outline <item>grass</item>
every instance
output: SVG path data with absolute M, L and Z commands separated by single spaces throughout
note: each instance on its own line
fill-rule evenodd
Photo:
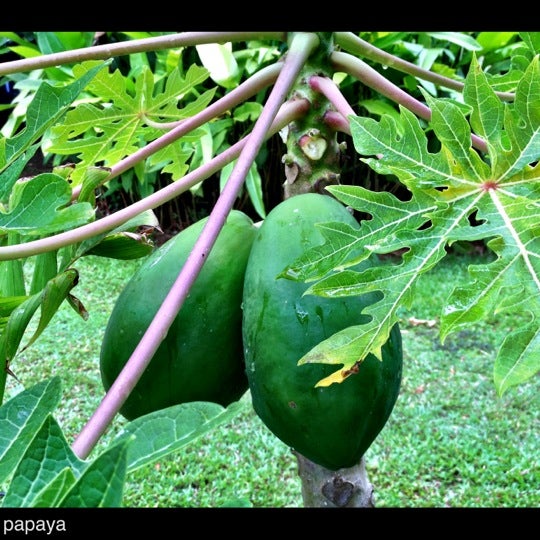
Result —
M 540 472 L 538 435 L 540 424 L 540 380 L 536 377 L 498 398 L 492 380 L 493 362 L 502 339 L 520 322 L 516 317 L 494 317 L 451 335 L 442 344 L 439 338 L 438 319 L 443 302 L 453 286 L 465 279 L 467 264 L 482 261 L 482 254 L 475 257 L 450 255 L 423 279 L 411 309 L 400 312 L 405 357 L 402 388 L 395 408 L 387 424 L 365 455 L 368 476 L 374 487 L 376 507 L 538 507 L 540 503 Z M 262 423 L 254 413 L 248 392 L 242 400 L 244 407 L 241 413 L 227 424 L 201 438 L 182 451 L 130 475 L 125 485 L 124 505 L 128 507 L 213 507 L 249 501 L 253 507 L 302 507 L 301 488 L 294 456 Z M 9 378 L 7 397 L 47 377 L 58 375 L 63 379 L 64 397 L 55 415 L 71 442 L 104 396 L 99 375 L 99 347 L 108 317 L 118 294 L 140 262 L 124 262 L 88 257 L 79 262 L 80 281 L 74 292 L 91 314 L 85 322 L 67 305 L 63 306 L 35 345 L 20 354 L 10 365 L 22 383 Z M 119 417 L 94 451 L 99 453 L 122 427 L 123 419 Z

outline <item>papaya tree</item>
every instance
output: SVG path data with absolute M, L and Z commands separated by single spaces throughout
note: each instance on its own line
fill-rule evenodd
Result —
M 114 43 L 99 44 L 94 35 L 38 33 L 35 43 L 15 33 L 3 33 L 4 47 L 23 57 L 0 64 L 0 75 L 20 90 L 0 141 L 0 330 L 0 395 L 3 402 L 7 377 L 16 376 L 17 355 L 37 340 L 64 301 L 85 318 L 86 309 L 76 296 L 78 259 L 91 254 L 121 260 L 145 257 L 157 266 L 164 253 L 153 245 L 150 232 L 159 228 L 158 209 L 217 175 L 221 182 L 220 194 L 210 212 L 184 244 L 153 313 L 136 332 L 136 339 L 120 364 L 107 373 L 103 399 L 76 439 L 69 444 L 53 414 L 62 393 L 59 379 L 46 380 L 5 401 L 1 407 L 0 482 L 10 481 L 3 506 L 121 506 L 122 483 L 128 473 L 180 448 L 237 414 L 239 394 L 249 388 L 255 410 L 271 431 L 293 449 L 298 460 L 304 506 L 375 506 L 363 455 L 385 425 L 399 393 L 402 357 L 398 310 L 411 304 L 420 278 L 442 261 L 453 244 L 483 242 L 494 255 L 492 262 L 470 266 L 468 284 L 458 283 L 442 308 L 441 340 L 497 312 L 520 313 L 527 322 L 506 337 L 493 360 L 493 384 L 500 395 L 538 374 L 540 295 L 539 261 L 540 41 L 537 33 L 508 33 L 505 40 L 512 54 L 488 63 L 492 34 L 421 33 L 417 44 L 436 39 L 451 44 L 448 54 L 460 59 L 453 71 L 427 54 L 414 63 L 393 33 L 311 32 L 187 32 L 142 36 L 127 33 Z M 164 347 L 179 348 L 173 339 L 190 325 L 204 337 L 206 329 L 192 302 L 198 281 L 214 259 L 231 267 L 230 256 L 240 269 L 242 295 L 236 297 L 235 339 L 240 341 L 247 384 L 221 401 L 213 395 L 179 396 L 144 407 L 127 407 L 155 379 L 166 376 L 156 362 Z M 266 143 L 277 136 L 282 140 L 280 201 L 267 213 L 261 181 Z M 233 207 L 241 194 L 246 192 L 261 223 L 246 222 L 250 242 L 220 244 L 237 211 Z M 123 181 L 139 186 L 137 200 L 103 216 L 99 211 L 100 195 Z M 106 451 L 90 461 L 92 450 L 119 413 L 129 417 L 128 426 Z M 375 190 L 349 180 L 359 166 L 387 179 L 392 189 Z M 150 263 L 140 275 L 133 299 L 149 288 Z M 28 164 L 42 153 L 45 169 L 27 176 Z M 116 361 L 121 356 L 113 338 L 102 350 Z M 394 264 L 377 264 L 379 255 L 399 254 Z M 161 188 L 152 183 L 157 175 L 171 180 Z M 121 309 L 119 321 L 136 300 L 128 300 Z M 133 325 L 125 325 L 116 336 L 125 336 Z M 191 375 L 193 381 L 204 380 L 204 373 Z M 249 129 L 233 140 L 247 121 Z M 112 361 L 102 357 L 103 371 Z

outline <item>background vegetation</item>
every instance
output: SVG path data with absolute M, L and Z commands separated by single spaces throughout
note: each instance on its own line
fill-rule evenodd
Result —
M 449 336 L 444 344 L 439 339 L 440 308 L 456 283 L 465 282 L 467 264 L 488 261 L 489 255 L 482 241 L 458 246 L 430 272 L 422 277 L 412 308 L 399 312 L 405 347 L 404 377 L 400 397 L 388 424 L 365 456 L 369 477 L 375 488 L 377 507 L 463 506 L 472 507 L 537 507 L 540 502 L 540 473 L 537 437 L 540 418 L 538 376 L 498 397 L 492 381 L 492 360 L 503 338 L 526 322 L 517 314 L 498 314 Z M 132 474 L 125 486 L 125 507 L 213 507 L 220 506 L 301 507 L 300 485 L 294 456 L 269 432 L 252 411 L 248 394 L 244 395 L 242 413 L 178 453 Z M 48 377 L 60 375 L 65 397 L 55 414 L 69 441 L 78 434 L 104 395 L 99 376 L 99 348 L 109 313 L 120 291 L 141 261 L 120 261 L 87 256 L 75 263 L 81 275 L 74 292 L 91 314 L 86 322 L 64 304 L 36 343 L 18 355 L 7 388 L 7 398 Z M 474 53 L 493 87 L 501 91 L 513 88 L 523 67 L 522 44 L 518 32 L 367 32 L 359 34 L 369 43 L 423 69 L 463 81 Z M 113 59 L 111 67 L 119 72 L 127 96 L 138 96 L 140 80 L 151 81 L 157 95 L 166 94 L 173 71 L 186 87 L 183 105 L 191 115 L 239 84 L 241 80 L 275 61 L 285 48 L 281 41 L 237 42 L 230 51 L 235 64 L 227 80 L 201 76 L 202 54 L 194 48 L 132 55 Z M 185 161 L 174 170 L 163 168 L 158 159 L 150 159 L 109 182 L 98 192 L 98 215 L 110 214 L 176 180 L 185 170 L 198 167 L 210 154 L 221 152 L 247 133 L 259 114 L 268 93 L 261 91 L 246 103 L 192 134 L 185 144 Z M 79 47 L 158 35 L 150 32 L 0 32 L 0 61 L 64 51 Z M 257 220 L 282 199 L 284 143 L 278 134 L 266 142 L 236 206 Z M 55 86 L 69 85 L 77 76 L 72 67 L 62 66 L 3 76 L 0 81 L 4 96 L 2 134 L 9 139 L 25 126 L 27 108 L 43 81 Z M 156 211 L 162 230 L 155 233 L 156 244 L 207 214 L 218 198 L 227 174 L 220 172 Z M 77 158 L 64 129 L 86 105 L 110 105 L 102 85 L 89 85 L 68 115 L 44 135 L 38 152 L 22 174 L 30 176 Z M 378 120 L 384 115 L 398 119 L 398 105 L 346 74 L 337 74 L 343 94 L 360 115 Z M 408 196 L 402 184 L 392 175 L 379 175 L 361 161 L 350 144 L 344 159 L 342 183 Z M 460 101 L 457 93 L 396 70 L 388 70 L 368 57 L 365 62 L 384 71 L 394 83 L 422 101 L 425 94 Z M 156 135 L 152 124 L 137 127 L 135 141 L 142 146 Z M 124 425 L 120 417 L 94 451 L 105 448 Z M 439 149 L 436 137 L 426 128 L 430 151 Z M 137 110 L 122 109 L 125 122 L 134 120 Z M 104 163 L 114 162 L 115 148 L 103 157 Z M 32 259 L 25 268 L 31 276 Z

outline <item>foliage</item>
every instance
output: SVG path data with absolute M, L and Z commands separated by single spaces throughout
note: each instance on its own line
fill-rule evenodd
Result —
M 149 51 L 112 59 L 109 71 L 104 70 L 82 91 L 68 115 L 44 135 L 40 148 L 46 161 L 52 158 L 55 164 L 77 162 L 72 178 L 73 183 L 80 182 L 86 166 L 100 163 L 106 166 L 117 162 L 205 108 L 214 97 L 222 97 L 224 92 L 239 85 L 243 77 L 251 75 L 278 57 L 279 49 L 271 42 L 251 40 L 246 43 L 217 44 L 209 43 L 192 48 Z M 256 119 L 262 108 L 262 96 L 256 96 L 254 100 L 245 102 L 228 117 L 200 127 L 152 156 L 147 160 L 108 182 L 106 194 L 109 198 L 118 190 L 127 192 L 134 201 L 157 190 L 162 176 L 176 180 L 232 144 L 241 133 L 239 127 Z M 2 31 L 0 38 L 5 44 L 5 54 L 11 56 L 15 54 L 28 58 L 86 47 L 99 43 L 115 43 L 127 38 L 141 40 L 168 34 L 143 32 L 107 33 L 77 32 L 30 32 L 26 35 Z M 4 79 L 13 97 L 11 105 L 13 109 L 2 129 L 4 136 L 11 136 L 24 124 L 28 108 L 42 80 L 54 86 L 70 84 L 97 62 L 89 62 L 34 71 L 30 74 L 6 75 Z M 248 193 L 258 213 L 263 216 L 261 177 L 258 167 L 254 166 L 248 187 Z M 203 197 L 200 184 L 191 188 L 194 195 Z M 210 79 L 218 85 L 208 85 Z
M 413 114 L 402 108 L 399 125 L 389 116 L 379 121 L 359 117 L 351 119 L 351 130 L 356 149 L 361 155 L 378 157 L 362 159 L 380 174 L 394 174 L 411 191 L 411 200 L 404 203 L 388 193 L 374 193 L 357 186 L 328 187 L 336 197 L 357 210 L 370 214 L 374 218 L 363 221 L 358 231 L 338 225 L 321 225 L 327 239 L 325 247 L 309 251 L 298 265 L 284 273 L 299 279 L 318 279 L 336 267 L 344 268 L 366 258 L 372 253 L 386 253 L 406 249 L 402 265 L 373 269 L 360 273 L 345 269 L 320 280 L 307 292 L 330 297 L 354 295 L 368 291 L 382 291 L 385 297 L 367 311 L 372 317 L 370 323 L 338 333 L 316 347 L 299 362 L 341 363 L 346 371 L 370 352 L 380 356 L 380 349 L 397 319 L 397 308 L 410 303 L 418 277 L 438 263 L 447 254 L 446 247 L 456 242 L 493 238 L 487 244 L 499 257 L 492 263 L 471 268 L 471 283 L 457 286 L 444 305 L 441 333 L 443 339 L 450 333 L 484 318 L 494 311 L 529 312 L 530 322 L 507 337 L 501 347 L 494 369 L 495 382 L 500 393 L 532 376 L 540 369 L 538 323 L 540 303 L 538 252 L 538 185 L 531 181 L 538 177 L 538 155 L 540 131 L 540 82 L 537 56 L 527 68 L 517 86 L 515 103 L 511 106 L 500 102 L 474 58 L 464 88 L 465 104 L 470 106 L 471 124 L 487 144 L 488 152 L 485 161 L 471 147 L 471 129 L 460 106 L 424 95 L 432 113 L 430 125 L 442 146 L 437 153 L 427 151 L 426 137 Z M 324 385 L 342 380 L 341 370 L 318 384 Z
M 0 63 L 0 77 L 19 92 L 0 140 L 0 393 L 2 399 L 7 375 L 15 375 L 14 359 L 40 336 L 65 299 L 84 319 L 88 309 L 71 293 L 78 284 L 77 260 L 90 253 L 123 260 L 145 256 L 153 248 L 147 233 L 159 226 L 153 211 L 189 190 L 196 192 L 211 175 L 220 175 L 220 194 L 202 234 L 170 294 L 183 298 L 190 291 L 186 276 L 198 273 L 227 215 L 245 187 L 260 218 L 266 215 L 261 171 L 267 166 L 265 143 L 280 131 L 286 143 L 285 182 L 293 192 L 297 170 L 336 179 L 335 166 L 345 153 L 337 137 L 351 136 L 353 165 L 398 185 L 399 193 L 350 183 L 327 185 L 326 190 L 358 213 L 359 227 L 320 223 L 326 242 L 283 269 L 280 278 L 313 281 L 307 293 L 343 297 L 371 291 L 381 291 L 381 300 L 369 307 L 370 322 L 341 331 L 317 345 L 299 361 L 343 366 L 319 385 L 340 384 L 343 374 L 372 352 L 377 356 L 401 310 L 411 305 L 421 277 L 444 260 L 448 250 L 456 245 L 484 242 L 495 257 L 491 263 L 472 265 L 468 283 L 458 282 L 442 308 L 440 336 L 444 339 L 497 313 L 517 314 L 526 321 L 502 342 L 492 372 L 499 395 L 535 376 L 539 369 L 538 175 L 540 110 L 539 41 L 536 33 L 348 33 L 221 33 L 217 40 L 226 44 L 206 48 L 205 34 L 107 34 L 112 42 L 102 50 L 89 33 L 1 33 L 1 53 L 23 57 L 22 64 Z M 118 505 L 132 445 L 126 437 L 88 464 L 83 461 L 105 428 L 93 416 L 70 450 L 52 414 L 59 397 L 54 381 L 20 396 L 23 410 L 37 411 L 32 423 L 10 419 L 14 409 L 8 400 L 1 409 L 15 429 L 2 439 L 7 457 L 3 480 L 14 474 L 7 502 L 83 505 Z M 60 441 L 62 469 L 34 474 L 40 491 L 21 496 L 18 466 L 27 467 L 24 454 L 35 460 L 33 442 L 52 450 L 52 441 Z M 120 182 L 131 188 L 134 177 L 138 180 L 137 200 L 111 215 L 100 217 L 96 202 L 102 189 Z M 372 254 L 403 253 L 400 262 L 355 273 L 349 268 Z M 110 422 L 121 406 L 122 394 L 114 391 L 105 396 L 100 410 Z M 53 170 L 25 177 L 29 165 L 40 150 Z M 97 471 L 108 479 L 91 500 L 84 484 Z M 145 358 L 132 364 L 127 377 L 138 378 Z M 160 340 L 158 332 L 141 338 L 150 350 Z M 150 177 L 166 178 L 167 186 L 155 190 Z M 60 498 L 52 500 L 50 486 L 61 487 Z M 30 285 L 24 271 L 34 261 Z M 153 429 L 154 418 L 146 418 L 144 429 Z M 164 449 L 179 436 L 173 429 Z M 356 114 L 351 104 L 365 110 L 368 114 Z M 30 326 L 39 310 L 37 329 Z M 22 346 L 25 334 L 32 331 L 30 339 Z M 143 444 L 136 434 L 134 446 Z
M 10 478 L 9 488 L 2 500 L 2 507 L 111 507 L 121 506 L 125 475 L 176 451 L 221 423 L 230 420 L 239 406 L 236 401 L 226 409 L 216 403 L 196 402 L 173 406 L 140 418 L 130 423 L 111 445 L 91 461 L 80 460 L 72 451 L 53 415 L 61 397 L 61 383 L 58 377 L 45 380 L 18 394 L 0 407 L 0 418 L 3 428 L 0 438 L 0 483 Z

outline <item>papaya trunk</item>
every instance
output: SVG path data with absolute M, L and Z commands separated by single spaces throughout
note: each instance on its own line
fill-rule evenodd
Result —
M 326 507 L 331 508 L 374 508 L 373 487 L 368 478 L 364 458 L 355 466 L 334 471 L 316 464 L 297 452 L 293 452 L 298 462 L 298 473 L 301 480 L 303 507 L 318 508 Z

